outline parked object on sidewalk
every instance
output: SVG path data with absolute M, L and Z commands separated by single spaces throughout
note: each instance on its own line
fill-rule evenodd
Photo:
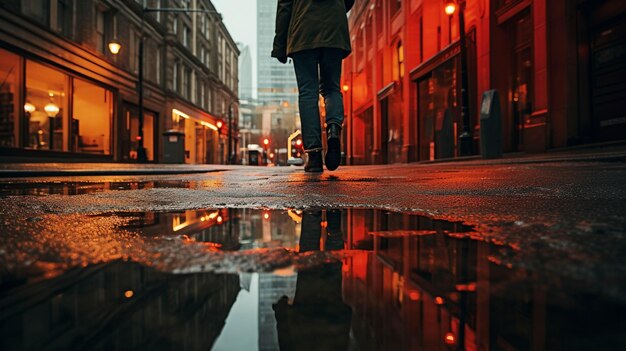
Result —
M 480 120 L 480 145 L 481 153 L 483 158 L 501 158 L 503 153 L 502 138 L 502 115 L 500 105 L 500 98 L 497 90 L 489 90 L 483 93 Z
M 176 164 L 180 164 L 184 163 L 185 159 L 185 134 L 178 130 L 168 130 L 163 133 L 163 162 L 166 163 Z

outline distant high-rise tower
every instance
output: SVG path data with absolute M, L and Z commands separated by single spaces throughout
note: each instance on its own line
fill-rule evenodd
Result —
M 243 100 L 251 100 L 253 97 L 253 84 L 252 55 L 249 46 L 242 43 L 237 43 L 238 47 L 240 51 L 239 64 L 239 98 Z
M 270 57 L 272 49 L 275 30 L 275 25 L 277 4 L 277 0 L 257 0 L 257 45 L 258 49 L 257 56 L 257 72 L 258 100 L 262 103 L 269 105 L 277 104 L 287 101 L 293 106 L 297 106 L 298 90 L 294 70 L 292 64 L 282 64 L 275 59 Z

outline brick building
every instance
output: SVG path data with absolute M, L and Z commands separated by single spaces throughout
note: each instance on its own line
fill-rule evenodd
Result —
M 176 128 L 185 134 L 185 163 L 222 163 L 226 161 L 228 124 L 218 131 L 218 121 L 226 122 L 230 107 L 237 116 L 238 62 L 239 51 L 210 0 L 93 0 L 85 1 L 63 0 L 8 0 L 0 3 L 0 74 L 2 78 L 0 92 L 0 156 L 5 159 L 41 160 L 45 159 L 90 160 L 132 162 L 136 160 L 139 134 L 138 95 L 139 49 L 143 7 L 203 10 L 207 12 L 153 12 L 144 14 L 144 95 L 143 142 L 149 162 L 163 161 L 163 131 Z M 115 56 L 107 45 L 116 40 L 121 46 L 121 51 Z M 232 128 L 237 129 L 235 117 Z
M 504 152 L 534 152 L 580 144 L 617 141 L 626 139 L 626 54 L 626 2 L 606 0 L 466 0 L 465 22 L 470 123 L 469 128 L 474 138 L 474 152 L 479 153 L 479 111 L 483 92 L 494 88 L 499 92 L 502 109 L 502 136 Z M 354 52 L 344 63 L 343 83 L 349 132 L 345 133 L 348 162 L 354 164 L 409 162 L 459 156 L 458 136 L 462 130 L 459 10 L 449 17 L 444 10 L 446 0 L 372 0 L 357 2 L 349 17 Z

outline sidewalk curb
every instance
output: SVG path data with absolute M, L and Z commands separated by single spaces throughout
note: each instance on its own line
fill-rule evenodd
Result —
M 53 177 L 89 176 L 135 176 L 158 175 L 194 174 L 213 173 L 218 172 L 229 171 L 226 169 L 216 169 L 200 170 L 196 169 L 192 170 L 172 170 L 158 169 L 156 170 L 60 170 L 56 171 L 48 170 L 0 170 L 0 179 L 17 178 Z
M 504 164 L 534 164 L 541 163 L 564 162 L 626 162 L 626 153 L 611 153 L 599 154 L 587 153 L 589 154 L 559 155 L 548 155 L 542 154 L 534 157 L 526 155 L 522 156 L 507 157 L 483 159 L 479 156 L 472 156 L 449 159 L 443 159 L 410 163 L 408 164 L 434 165 L 449 164 L 470 164 L 474 165 L 479 164 L 491 165 Z

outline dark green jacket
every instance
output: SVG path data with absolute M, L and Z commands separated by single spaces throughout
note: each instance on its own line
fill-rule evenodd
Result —
M 284 62 L 289 55 L 300 51 L 319 48 L 337 48 L 345 51 L 346 57 L 351 51 L 350 37 L 346 13 L 352 8 L 355 0 L 278 0 L 275 35 L 273 47 L 272 56 Z

